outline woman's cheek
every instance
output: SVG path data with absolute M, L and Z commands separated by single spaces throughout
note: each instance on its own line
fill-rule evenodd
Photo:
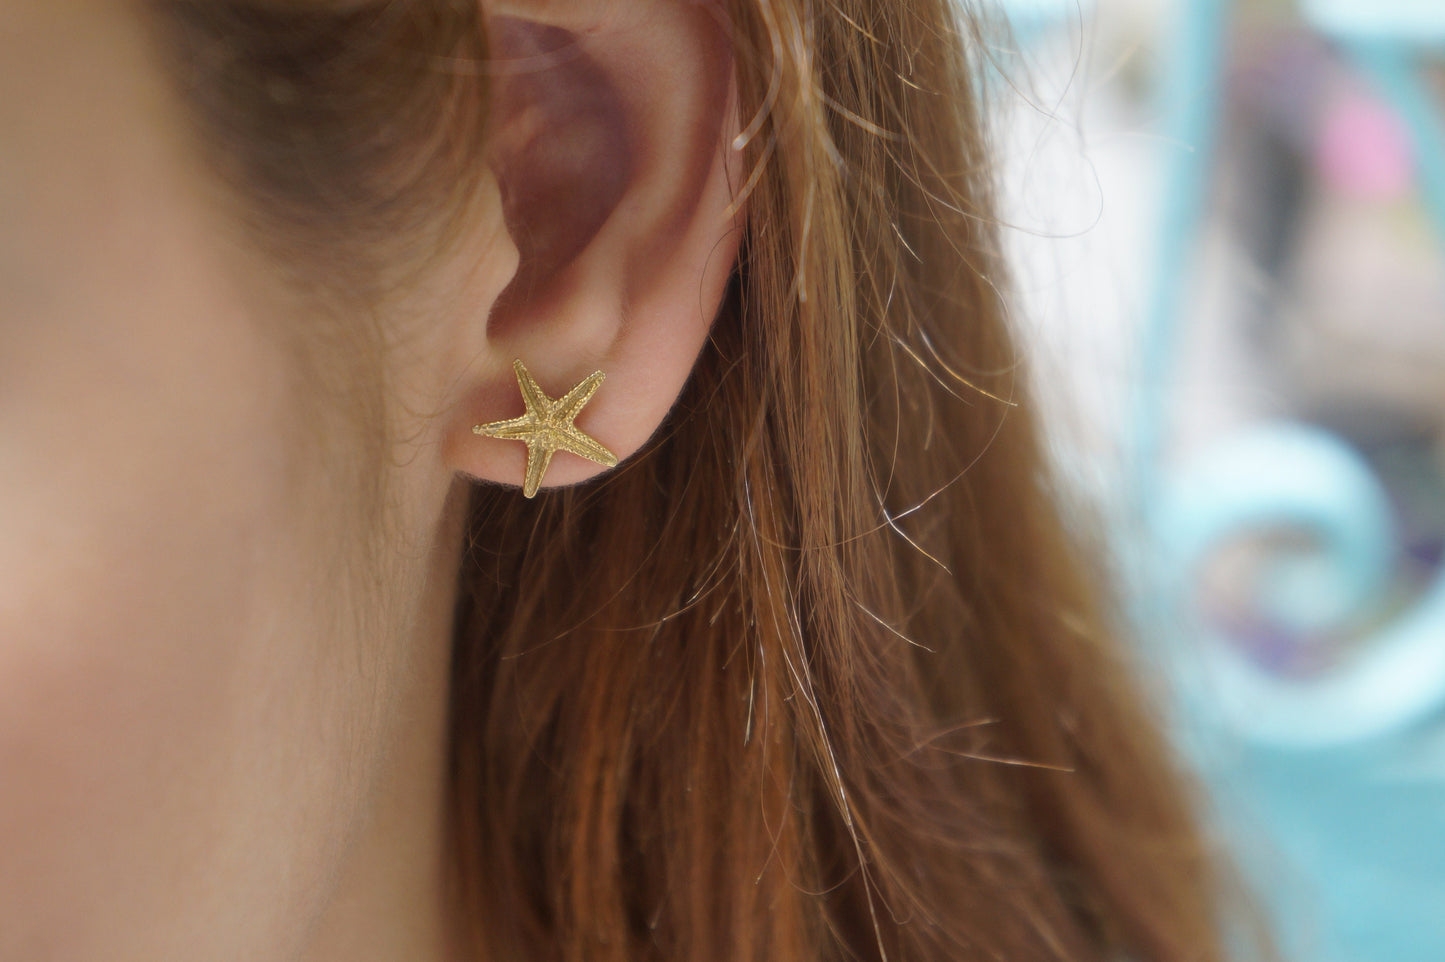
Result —
M 304 554 L 287 463 L 285 414 L 272 373 L 278 364 L 227 305 L 194 288 L 199 266 L 173 252 L 179 282 L 142 274 L 134 288 L 68 292 L 51 300 L 57 311 L 20 318 L 5 336 L 7 386 L 0 390 L 0 853 L 0 957 L 114 957 L 129 935 L 163 948 L 168 920 L 208 918 L 225 925 L 208 901 L 245 893 L 217 892 L 214 879 L 246 879 L 234 861 L 256 859 L 285 832 L 285 824 L 254 825 L 251 839 L 236 838 L 234 827 L 256 817 L 258 785 L 294 812 L 306 809 L 286 760 L 286 738 L 311 710 L 298 680 L 312 680 L 321 626 L 288 587 Z
M 157 107 L 152 71 L 102 28 L 106 4 L 71 24 L 60 5 L 14 5 L 0 13 L 0 208 L 0 308 L 0 959 L 281 958 L 301 931 L 348 830 L 347 793 L 346 752 L 327 736 L 326 719 L 349 695 L 318 684 L 328 627 L 307 593 L 313 509 L 297 499 L 306 470 L 294 437 L 288 358 L 267 336 L 196 186 L 198 176 Z M 340 759 L 332 770 L 314 765 L 313 757 Z

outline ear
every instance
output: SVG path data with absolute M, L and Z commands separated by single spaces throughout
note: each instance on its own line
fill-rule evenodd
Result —
M 560 399 L 599 369 L 606 379 L 576 413 L 576 426 L 622 460 L 640 448 L 672 408 L 708 335 L 738 254 L 742 216 L 733 205 L 738 153 L 732 142 L 738 131 L 730 42 L 712 1 L 638 0 L 604 4 L 582 0 L 521 0 L 491 9 L 488 24 L 493 56 L 492 151 L 506 222 L 521 257 L 517 274 L 488 317 L 485 350 L 469 370 L 467 393 L 443 445 L 449 468 L 475 478 L 522 485 L 530 453 L 519 427 L 476 434 L 472 427 L 527 415 L 513 362 L 520 359 L 545 398 Z M 543 487 L 579 482 L 607 469 L 562 446 L 547 467 Z

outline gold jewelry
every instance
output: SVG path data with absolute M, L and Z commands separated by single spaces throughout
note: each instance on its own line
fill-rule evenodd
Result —
M 524 497 L 534 497 L 555 451 L 560 449 L 610 467 L 617 465 L 617 456 L 572 424 L 573 420 L 598 389 L 605 377 L 602 371 L 595 371 L 560 398 L 552 399 L 543 392 L 519 358 L 513 366 L 526 410 L 525 414 L 517 418 L 473 426 L 473 434 L 524 441 L 527 445 L 528 457 L 523 488 Z

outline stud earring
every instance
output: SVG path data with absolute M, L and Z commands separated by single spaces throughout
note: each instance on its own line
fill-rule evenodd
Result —
M 571 423 L 600 386 L 605 377 L 603 371 L 595 371 L 560 398 L 554 399 L 547 396 L 532 377 L 520 359 L 515 359 L 513 366 L 526 411 L 519 418 L 474 425 L 473 434 L 498 438 L 519 440 L 526 443 L 528 451 L 523 493 L 529 499 L 535 496 L 554 453 L 563 450 L 612 468 L 618 463 L 614 454 Z

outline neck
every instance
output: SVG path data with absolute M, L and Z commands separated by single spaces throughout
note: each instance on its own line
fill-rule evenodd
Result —
M 446 808 L 449 676 L 456 585 L 465 521 L 466 485 L 460 482 L 450 491 L 427 562 L 426 585 L 400 661 L 402 680 L 395 704 L 394 736 L 384 753 L 372 814 L 361 829 L 341 870 L 334 896 L 319 921 L 302 962 L 353 962 L 364 961 L 449 962 L 456 958 L 455 918 L 448 900 L 446 878 L 448 853 Z

